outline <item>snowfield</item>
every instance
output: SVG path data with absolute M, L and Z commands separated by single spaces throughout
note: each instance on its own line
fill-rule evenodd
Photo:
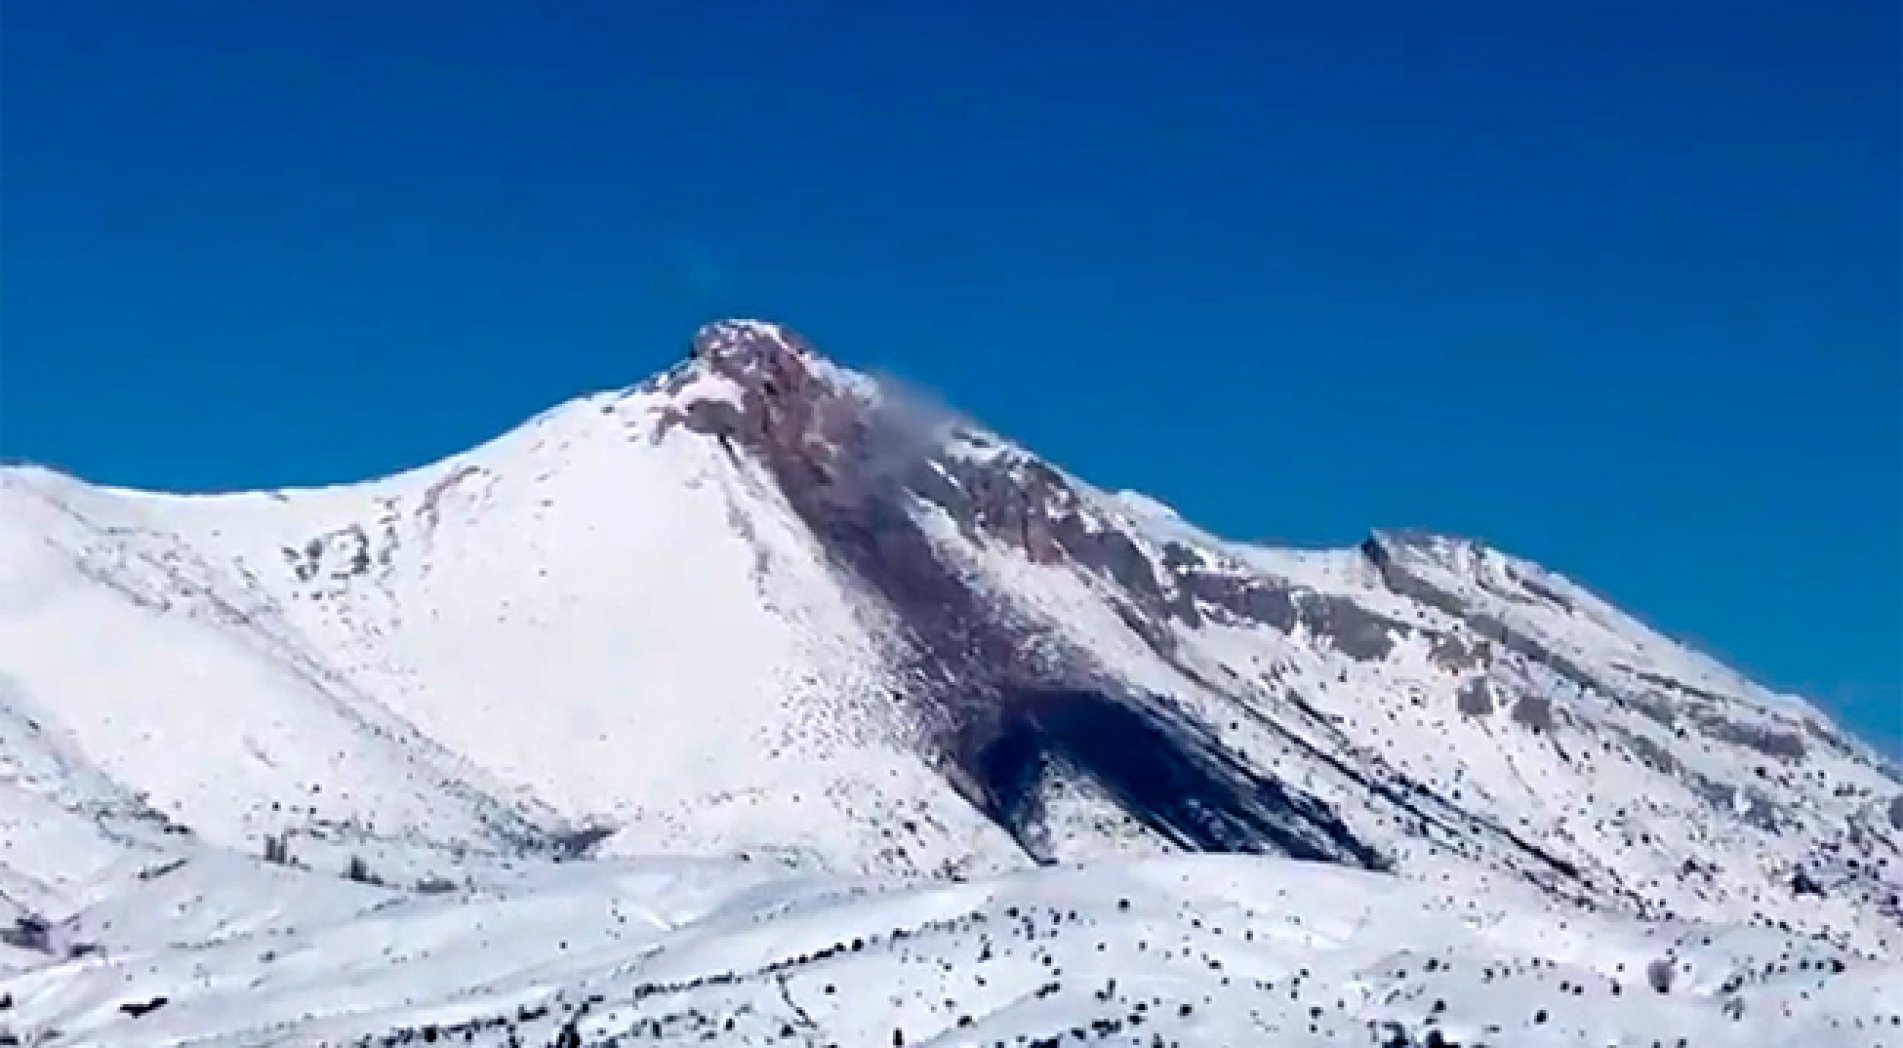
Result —
M 1198 856 L 1054 868 L 966 882 L 835 879 L 738 861 L 612 860 L 522 868 L 479 889 L 420 895 L 213 854 L 131 874 L 66 926 L 95 949 L 6 979 L 8 1027 L 28 1044 L 177 1045 L 469 1043 L 491 1045 L 690 1043 L 811 1045 L 1166 1044 L 1197 1045 L 1650 1045 L 1874 1045 L 1899 1043 L 1898 969 L 1786 933 L 1568 915 L 1529 890 L 1472 898 L 1387 876 L 1268 857 Z
M 722 322 L 702 330 L 682 364 L 635 387 L 575 399 L 472 451 L 395 477 L 323 489 L 180 496 L 102 487 L 33 466 L 0 467 L 0 1044 L 480 1044 L 1903 1045 L 1903 775 L 1802 698 L 1768 691 L 1547 570 L 1469 539 L 1386 531 L 1342 551 L 1275 550 L 1212 537 L 1145 495 L 1103 492 L 979 426 L 883 390 L 770 323 Z

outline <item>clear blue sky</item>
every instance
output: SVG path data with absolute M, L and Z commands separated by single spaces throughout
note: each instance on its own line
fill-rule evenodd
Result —
M 0 450 L 108 482 L 199 489 L 358 479 L 456 451 L 578 391 L 633 382 L 676 358 L 696 323 L 729 312 L 791 321 L 845 362 L 894 370 L 1101 484 L 1145 489 L 1231 536 L 1347 544 L 1377 525 L 1470 533 L 1551 565 L 1776 684 L 1809 691 L 1895 751 L 1903 737 L 1903 433 L 1899 429 L 1899 25 L 1892 0 L 1546 3 L 1207 4 L 132 2 L 9 3 L 4 19 L 4 342 L 0 344 Z

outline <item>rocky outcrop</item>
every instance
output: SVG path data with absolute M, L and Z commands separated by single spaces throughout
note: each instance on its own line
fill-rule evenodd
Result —
M 1738 699 L 1651 671 L 1621 672 L 1564 649 L 1528 622 L 1564 621 L 1589 610 L 1564 583 L 1465 540 L 1410 532 L 1376 532 L 1358 550 L 1375 592 L 1320 589 L 1252 567 L 1217 544 L 1154 533 L 1058 469 L 945 413 L 928 410 L 831 366 L 800 337 L 773 325 L 731 321 L 702 329 L 686 362 L 659 387 L 673 397 L 659 426 L 682 426 L 761 462 L 837 568 L 891 611 L 904 684 L 897 695 L 930 752 L 970 800 L 1034 851 L 1043 838 L 1036 801 L 1050 776 L 1083 781 L 1162 839 L 1187 848 L 1270 850 L 1372 866 L 1389 861 L 1356 827 L 1296 781 L 1230 753 L 1218 732 L 1187 714 L 1180 696 L 1148 694 L 1101 668 L 1098 653 L 1004 589 L 984 584 L 920 523 L 939 514 L 969 543 L 1007 549 L 1034 566 L 1069 569 L 1167 666 L 1250 710 L 1260 726 L 1369 800 L 1376 821 L 1407 825 L 1444 847 L 1516 856 L 1509 865 L 1562 891 L 1592 893 L 1591 869 L 1508 830 L 1354 744 L 1310 699 L 1290 690 L 1284 702 L 1308 723 L 1308 735 L 1257 711 L 1259 686 L 1228 668 L 1215 680 L 1182 649 L 1210 626 L 1269 631 L 1295 650 L 1372 668 L 1389 667 L 1407 645 L 1424 645 L 1428 665 L 1451 678 L 1443 711 L 1544 745 L 1567 764 L 1577 751 L 1606 752 L 1674 780 L 1716 817 L 1776 833 L 1784 808 L 1759 784 L 1721 781 L 1679 759 L 1657 728 L 1794 765 L 1808 753 L 1802 728 L 1735 716 Z M 1638 715 L 1651 729 L 1606 720 L 1591 704 Z M 1391 614 L 1396 602 L 1419 611 L 1406 621 Z
M 766 325 L 722 324 L 703 329 L 673 389 L 689 395 L 662 424 L 680 424 L 743 448 L 771 469 L 784 495 L 839 567 L 886 604 L 905 628 L 904 702 L 936 759 L 956 767 L 953 779 L 977 806 L 1027 843 L 1039 839 L 1025 803 L 1035 779 L 1056 768 L 1092 783 L 1140 823 L 1179 846 L 1203 850 L 1264 851 L 1379 868 L 1387 861 L 1315 796 L 1237 761 L 1208 733 L 1172 710 L 1168 697 L 1135 693 L 1100 671 L 1092 654 L 1041 627 L 1005 595 L 984 590 L 956 568 L 920 525 L 914 500 L 924 500 L 950 516 L 963 531 L 1014 547 L 1034 564 L 1070 564 L 1105 581 L 1131 613 L 1131 625 L 1166 649 L 1168 620 L 1195 621 L 1196 609 L 1164 587 L 1138 543 L 1095 512 L 1066 477 L 1039 461 L 1009 453 L 982 459 L 960 452 L 951 433 L 831 377 L 800 338 Z M 1364 651 L 1376 642 L 1352 615 L 1311 594 L 1311 617 Z M 710 376 L 719 380 L 702 396 L 690 395 Z

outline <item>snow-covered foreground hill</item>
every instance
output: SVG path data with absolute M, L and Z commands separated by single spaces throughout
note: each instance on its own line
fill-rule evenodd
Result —
M 1468 539 L 1378 531 L 1355 549 L 1294 552 L 1210 536 L 1147 497 L 1099 490 L 1002 438 L 830 363 L 782 327 L 734 320 L 703 329 L 682 364 L 636 387 L 578 398 L 470 452 L 394 477 L 325 489 L 181 496 L 105 488 L 35 467 L 0 468 L 0 929 L 0 962 L 16 974 L 0 1028 L 65 1044 L 225 1030 L 236 1044 L 281 1021 L 284 1041 L 383 1033 L 510 994 L 602 995 L 576 1034 L 607 1044 L 606 1017 L 667 1037 L 735 1039 L 807 972 L 871 965 L 835 984 L 839 1023 L 915 1014 L 926 1037 L 925 1013 L 866 990 L 908 983 L 913 960 L 960 979 L 973 1030 L 1042 1036 L 1039 987 L 959 953 L 968 930 L 932 927 L 853 952 L 717 979 L 759 936 L 799 938 L 827 922 L 887 924 L 990 894 L 1023 910 L 1055 892 L 1104 930 L 1104 963 L 1175 988 L 1189 1015 L 1149 1014 L 1117 1037 L 1250 1044 L 1250 1011 L 1295 1035 L 1386 1037 L 1389 1019 L 1426 1038 L 1381 965 L 1384 951 L 1449 951 L 1405 978 L 1450 981 L 1443 1027 L 1479 1044 L 1565 1043 L 1624 1020 L 1745 1043 L 1863 1043 L 1903 941 L 1903 778 L 1802 698 L 1773 693 L 1643 625 L 1567 579 Z M 1723 993 L 1727 973 L 1594 1008 L 1598 986 L 1581 973 L 1534 1030 L 1492 949 L 1594 970 L 1672 956 L 1712 974 L 1735 948 L 1758 975 Z M 1254 932 L 1214 969 L 1164 942 L 1209 908 L 1256 906 L 1263 884 L 1297 897 L 1267 919 L 1342 920 L 1389 899 L 1339 946 Z M 1306 967 L 1300 1025 L 1280 1011 L 1291 987 L 1245 985 L 1231 964 Z M 826 1007 L 790 989 L 806 1020 L 777 1019 L 814 1044 Z M 736 1030 L 655 1025 L 690 1004 Z M 139 992 L 169 1000 L 140 1018 L 118 1010 Z M 1184 859 L 1209 851 L 1271 858 Z
M 1276 858 L 1201 856 L 1064 867 L 965 882 L 813 877 L 731 860 L 607 860 L 496 871 L 484 889 L 419 895 L 209 854 L 130 872 L 63 929 L 96 949 L 0 982 L 12 1010 L 0 1016 L 25 1043 L 120 1045 L 484 1044 L 985 1045 L 999 1044 L 1358 1045 L 1884 1045 L 1903 1039 L 1897 970 L 1785 932 L 1566 914 L 1529 887 L 1474 897 L 1379 874 Z

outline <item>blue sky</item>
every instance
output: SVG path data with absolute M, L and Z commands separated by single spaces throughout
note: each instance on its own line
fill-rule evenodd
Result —
M 1476 535 L 1567 573 L 1773 683 L 1815 694 L 1867 734 L 1903 750 L 1903 381 L 1899 361 L 1899 93 L 1897 5 L 1879 0 L 1700 3 L 1045 4 L 967 4 L 89 3 L 9 4 L 4 25 L 4 269 L 0 271 L 0 451 L 115 483 L 201 489 L 358 479 L 457 451 L 579 391 L 633 382 L 677 357 L 696 323 L 733 312 L 788 320 L 845 362 L 899 373 L 1099 483 L 1149 491 L 1232 537 L 1347 544 L 1375 526 L 1419 526 Z

